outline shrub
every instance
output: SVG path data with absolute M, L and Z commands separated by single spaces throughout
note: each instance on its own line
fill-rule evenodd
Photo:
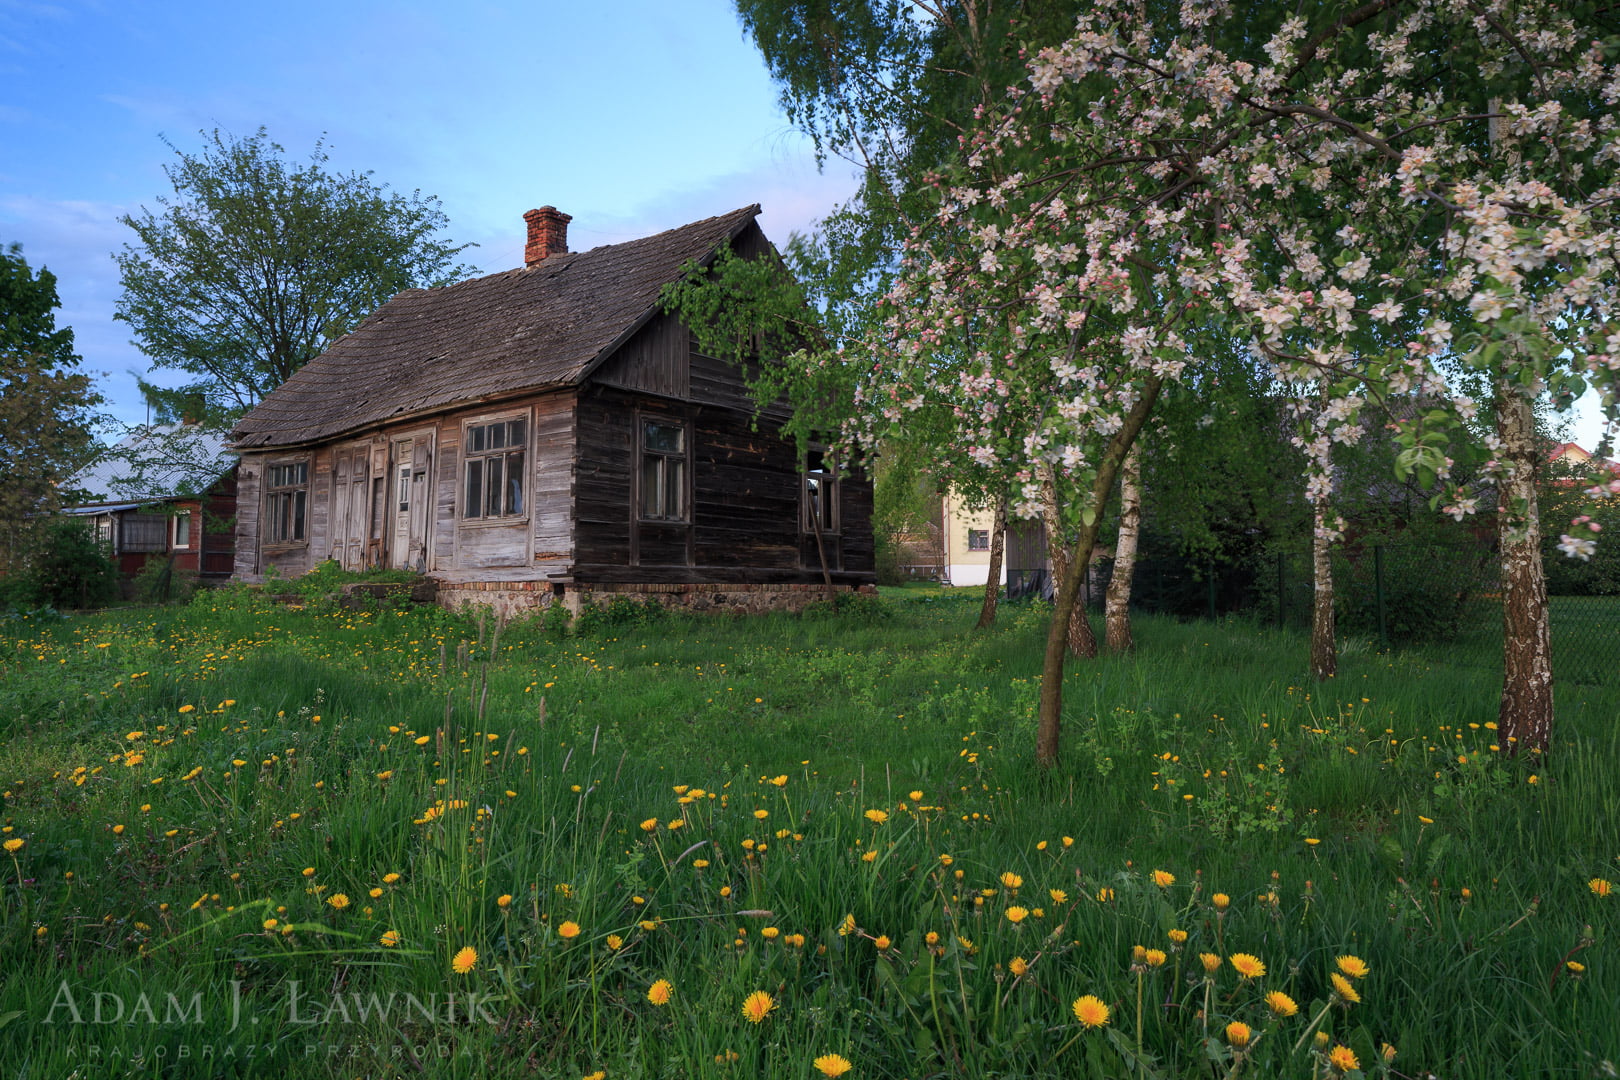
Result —
M 86 608 L 101 605 L 119 596 L 119 572 L 106 546 L 87 522 L 74 517 L 60 517 L 48 523 L 37 533 L 39 548 L 31 554 L 17 594 L 26 596 L 25 603 L 63 608 Z

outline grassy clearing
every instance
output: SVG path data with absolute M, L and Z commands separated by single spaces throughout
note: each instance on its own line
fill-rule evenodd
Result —
M 837 615 L 694 620 L 611 613 L 573 637 L 535 623 L 496 628 L 436 611 L 289 609 L 234 590 L 181 607 L 5 626 L 0 679 L 0 766 L 6 840 L 22 842 L 0 860 L 0 1058 L 22 1075 L 319 1075 L 819 1077 L 849 1061 L 852 1076 L 1328 1076 L 1598 1076 L 1620 1057 L 1614 948 L 1620 832 L 1616 690 L 1563 686 L 1553 759 L 1504 765 L 1491 750 L 1495 677 L 1455 656 L 1345 646 L 1341 678 L 1320 689 L 1303 680 L 1303 641 L 1253 625 L 1142 621 L 1137 654 L 1073 668 L 1062 769 L 1048 777 L 1030 769 L 1043 611 L 1009 606 L 994 632 L 972 633 L 972 600 L 917 592 Z

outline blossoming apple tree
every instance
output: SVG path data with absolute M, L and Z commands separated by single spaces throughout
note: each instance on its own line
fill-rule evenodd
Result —
M 1493 482 L 1503 538 L 1506 657 L 1500 727 L 1507 751 L 1546 749 L 1552 718 L 1550 659 L 1534 490 L 1533 400 L 1545 392 L 1563 406 L 1591 385 L 1601 392 L 1613 422 L 1620 351 L 1616 263 L 1620 146 L 1620 40 L 1600 33 L 1596 6 L 1535 0 L 1379 0 L 1263 8 L 1202 1 L 1097 0 L 1067 41 L 1031 57 L 1028 76 L 963 139 L 960 164 L 937 177 L 938 213 L 912 232 L 880 333 L 869 339 L 851 434 L 868 440 L 925 416 L 980 467 L 1006 477 L 1027 513 L 1054 496 L 1079 530 L 1066 564 L 1046 653 L 1036 757 L 1045 765 L 1057 760 L 1065 627 L 1120 465 L 1167 382 L 1201 386 L 1204 358 L 1238 337 L 1269 373 L 1278 394 L 1298 401 L 1320 552 L 1344 527 L 1334 509 L 1334 457 L 1361 436 L 1363 413 L 1395 403 L 1400 470 L 1435 488 L 1437 506 L 1459 517 L 1479 511 L 1480 494 L 1451 482 L 1458 460 L 1473 455 Z M 1579 555 L 1595 540 L 1588 522 L 1569 525 L 1562 547 Z M 1468 371 L 1488 379 L 1491 400 L 1476 403 L 1458 388 Z

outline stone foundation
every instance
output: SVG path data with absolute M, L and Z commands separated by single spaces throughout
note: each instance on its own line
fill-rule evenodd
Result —
M 657 604 L 670 609 L 698 612 L 748 614 L 776 611 L 796 612 L 827 598 L 824 584 L 727 584 L 705 583 L 663 584 L 608 584 L 555 586 L 548 582 L 440 582 L 436 602 L 452 611 L 468 606 L 487 607 L 501 620 L 528 616 L 559 604 L 575 615 L 588 606 L 605 606 L 618 599 Z M 837 592 L 876 595 L 875 586 L 837 586 Z

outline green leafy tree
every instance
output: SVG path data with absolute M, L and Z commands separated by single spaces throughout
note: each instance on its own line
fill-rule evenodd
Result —
M 31 270 L 17 245 L 0 249 L 0 434 L 0 565 L 8 574 L 21 569 L 33 547 L 37 523 L 62 503 L 62 485 L 83 461 L 92 447 L 91 428 L 99 401 L 89 376 L 77 370 L 80 364 L 70 327 L 57 328 L 54 311 L 60 306 L 55 278 L 48 269 Z
M 115 317 L 128 323 L 153 369 L 185 372 L 193 379 L 177 389 L 141 384 L 161 420 L 200 419 L 220 424 L 242 414 L 393 295 L 405 289 L 445 284 L 471 272 L 454 261 L 467 245 L 453 245 L 438 238 L 447 221 L 435 196 L 393 194 L 365 173 L 329 173 L 324 143 L 317 143 L 306 164 L 290 162 L 262 128 L 252 136 L 234 139 L 214 130 L 200 153 L 187 153 L 168 143 L 179 160 L 165 169 L 175 193 L 157 198 L 159 208 L 121 218 L 137 238 L 116 255 L 124 291 Z

